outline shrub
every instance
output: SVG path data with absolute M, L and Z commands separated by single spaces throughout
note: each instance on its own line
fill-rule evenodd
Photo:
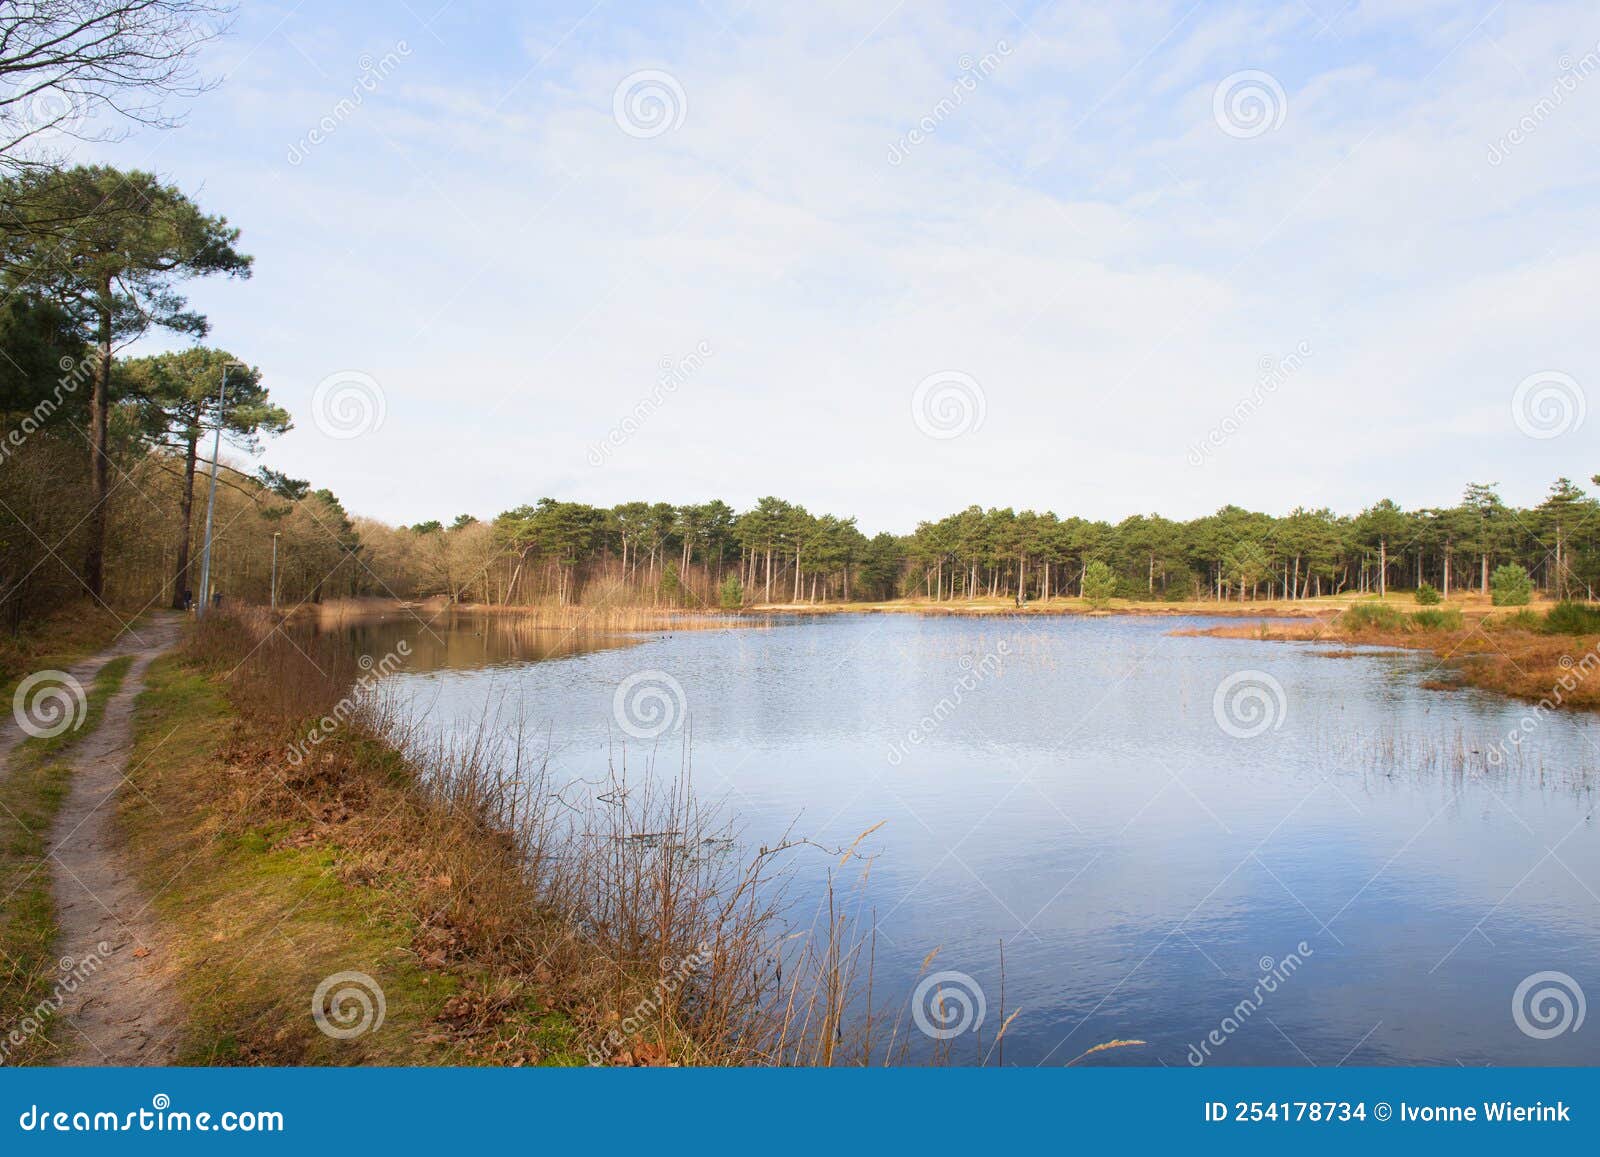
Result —
M 1455 630 L 1462 629 L 1464 622 L 1461 610 L 1454 608 L 1431 608 L 1418 611 L 1412 614 L 1412 621 L 1420 627 L 1430 630 Z
M 1117 579 L 1110 567 L 1103 562 L 1096 560 L 1087 565 L 1082 582 L 1082 596 L 1096 607 L 1102 607 L 1113 597 L 1117 588 Z
M 721 607 L 726 610 L 738 610 L 742 608 L 744 595 L 741 581 L 737 575 L 728 575 L 720 587 L 719 600 Z
M 1419 605 L 1428 606 L 1437 606 L 1441 601 L 1440 591 L 1430 583 L 1424 582 L 1415 590 L 1415 600 Z
M 1549 611 L 1545 618 L 1542 629 L 1547 633 L 1573 635 L 1600 634 L 1600 607 L 1591 604 L 1568 601 L 1559 603 Z
M 1531 600 L 1532 582 L 1528 573 L 1523 567 L 1512 564 L 1506 564 L 1497 568 L 1493 573 L 1490 580 L 1492 604 L 1496 606 L 1526 606 Z
M 1342 625 L 1350 630 L 1357 631 L 1363 630 L 1404 631 L 1408 625 L 1407 615 L 1388 605 L 1373 603 L 1359 603 L 1348 609 L 1343 616 Z
M 1518 630 L 1536 632 L 1544 629 L 1544 620 L 1531 610 L 1525 608 L 1503 617 L 1486 619 L 1483 624 L 1496 630 Z

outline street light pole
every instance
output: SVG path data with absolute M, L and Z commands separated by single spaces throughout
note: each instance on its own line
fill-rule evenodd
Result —
M 281 532 L 274 532 L 272 542 L 272 561 L 270 603 L 270 609 L 275 612 L 277 601 L 277 579 L 278 557 L 278 545 Z
M 225 412 L 225 400 L 228 371 L 231 365 L 243 363 L 225 363 L 222 370 L 211 467 L 202 556 L 200 596 L 196 609 L 197 618 L 204 616 L 210 597 L 210 570 L 214 509 L 220 454 L 220 440 Z

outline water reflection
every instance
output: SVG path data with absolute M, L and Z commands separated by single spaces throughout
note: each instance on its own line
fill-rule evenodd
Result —
M 513 617 L 457 611 L 435 613 L 419 611 L 355 615 L 343 621 L 312 624 L 313 633 L 337 635 L 347 640 L 356 653 L 373 657 L 393 653 L 402 641 L 408 649 L 407 671 L 471 670 L 501 667 L 570 656 L 611 647 L 630 646 L 635 640 L 633 636 L 532 626 Z

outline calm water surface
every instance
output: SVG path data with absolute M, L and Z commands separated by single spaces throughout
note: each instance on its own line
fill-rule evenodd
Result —
M 498 620 L 442 619 L 425 632 L 403 618 L 351 628 L 352 645 L 376 658 L 406 638 L 414 657 L 393 683 L 413 716 L 441 733 L 476 727 L 487 711 L 520 716 L 551 741 L 557 773 L 596 779 L 614 757 L 675 775 L 689 734 L 697 789 L 736 810 L 751 844 L 776 841 L 787 828 L 827 846 L 847 845 L 876 823 L 868 903 L 878 922 L 877 987 L 911 995 L 927 952 L 941 948 L 934 968 L 968 974 L 988 1006 L 982 1032 L 955 1039 L 955 1059 L 974 1062 L 999 1023 L 1000 943 L 1005 942 L 1005 1010 L 1024 1010 L 1007 1034 L 1006 1063 L 1063 1063 L 1103 1040 L 1141 1037 L 1148 1046 L 1098 1054 L 1096 1064 L 1600 1064 L 1600 1025 L 1539 1038 L 1532 993 L 1514 1015 L 1513 993 L 1533 973 L 1564 972 L 1592 998 L 1600 992 L 1600 845 L 1594 825 L 1600 726 L 1590 715 L 1547 719 L 1497 767 L 1484 758 L 1525 715 L 1527 707 L 1473 692 L 1424 690 L 1432 658 L 1377 650 L 1329 658 L 1328 647 L 1171 636 L 1191 621 L 1129 617 L 986 620 L 879 615 L 812 618 L 754 630 L 696 631 L 580 644 L 560 633 L 509 632 Z M 796 859 L 796 917 L 804 923 L 832 860 L 820 853 Z

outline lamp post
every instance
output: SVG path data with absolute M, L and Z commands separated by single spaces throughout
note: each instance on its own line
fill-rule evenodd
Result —
M 218 408 L 211 465 L 201 567 L 200 596 L 196 609 L 197 618 L 203 617 L 209 604 L 210 594 L 210 574 L 214 508 L 220 453 L 220 439 L 224 422 L 226 387 L 229 368 L 244 365 L 238 362 L 230 362 L 223 365 L 218 398 Z
M 275 613 L 277 601 L 277 578 L 278 556 L 278 545 L 281 532 L 274 532 L 272 538 L 272 561 L 270 603 L 270 609 Z

